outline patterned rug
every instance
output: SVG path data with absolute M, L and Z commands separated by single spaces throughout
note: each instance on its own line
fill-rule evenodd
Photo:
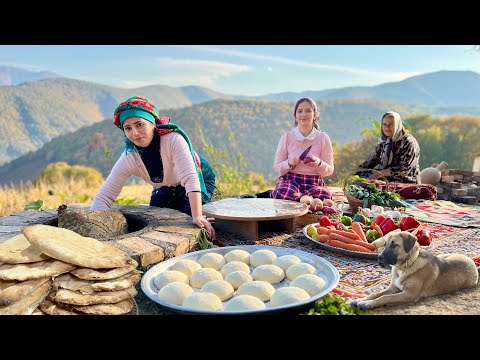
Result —
M 262 233 L 258 242 L 249 241 L 230 234 L 217 232 L 217 238 L 227 246 L 240 245 L 259 245 L 280 246 L 293 248 L 318 255 L 328 261 L 337 268 L 340 274 L 340 280 L 338 285 L 332 292 L 344 298 L 358 298 L 386 289 L 390 282 L 390 267 L 384 267 L 377 261 L 346 256 L 324 250 L 303 235 L 301 227 L 294 234 L 276 233 Z M 429 250 L 436 254 L 456 252 L 464 254 L 476 260 L 477 264 L 480 264 L 480 228 L 464 228 L 452 227 L 439 224 L 425 223 L 424 227 L 432 232 L 433 240 Z

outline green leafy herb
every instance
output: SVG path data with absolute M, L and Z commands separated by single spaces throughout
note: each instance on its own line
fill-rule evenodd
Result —
M 26 204 L 24 208 L 24 211 L 33 210 L 40 210 L 43 205 L 43 200 L 39 199 L 39 200 L 32 202 Z
M 335 294 L 328 294 L 319 300 L 315 302 L 314 306 L 307 312 L 300 314 L 303 315 L 371 315 L 374 313 L 367 311 L 363 311 L 357 307 L 351 306 L 342 298 Z
M 199 235 L 199 239 L 196 246 L 196 250 L 203 250 L 207 249 L 211 247 L 211 243 L 208 240 L 208 233 L 206 229 L 204 228 L 202 228 Z

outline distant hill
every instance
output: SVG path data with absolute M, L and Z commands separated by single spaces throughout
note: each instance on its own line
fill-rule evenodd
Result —
M 15 67 L 7 66 L 0 66 L 0 86 L 6 86 L 17 85 L 29 81 L 44 80 L 42 79 L 61 77 L 61 76 L 52 72 L 46 71 L 31 71 Z
M 215 149 L 226 149 L 231 154 L 244 154 L 249 169 L 269 177 L 273 176 L 273 160 L 278 142 L 282 134 L 294 127 L 293 112 L 294 103 L 278 102 L 263 102 L 248 100 L 216 100 L 184 108 L 165 110 L 165 114 L 171 117 L 173 123 L 180 125 L 189 135 L 196 150 L 210 158 L 202 147 L 198 134 L 198 128 L 201 128 L 209 144 L 213 145 Z M 49 162 L 65 161 L 71 165 L 80 164 L 95 167 L 106 177 L 123 149 L 123 133 L 113 126 L 111 118 L 67 134 L 60 136 L 45 144 L 40 150 L 29 153 L 5 165 L 0 168 L 0 184 L 7 184 L 34 179 Z M 370 127 L 370 121 L 357 123 L 356 119 L 372 117 L 378 119 L 386 110 L 393 109 L 400 112 L 402 116 L 407 117 L 412 113 L 408 107 L 385 100 L 320 100 L 318 104 L 321 110 L 320 127 L 325 130 L 332 140 L 341 143 L 360 138 L 360 131 L 365 127 Z M 106 149 L 112 153 L 109 158 L 104 157 Z M 233 141 L 228 140 L 231 134 L 235 135 Z
M 463 106 L 478 106 L 480 103 L 480 74 L 470 71 L 439 71 L 408 78 L 402 81 L 396 82 L 392 82 L 370 87 L 349 87 L 319 91 L 289 92 L 254 97 L 258 100 L 269 101 L 293 101 L 304 96 L 308 96 L 317 99 L 353 99 L 376 98 L 385 99 L 404 104 L 432 107 Z
M 36 150 L 47 142 L 56 137 L 103 120 L 112 117 L 113 112 L 120 102 L 134 95 L 144 96 L 154 103 L 159 109 L 170 108 L 179 108 L 206 101 L 227 96 L 202 87 L 189 86 L 176 88 L 167 86 L 158 85 L 132 89 L 116 88 L 84 81 L 64 78 L 57 78 L 31 82 L 27 82 L 17 86 L 0 87 L 0 145 L 0 165 L 16 158 L 30 151 Z

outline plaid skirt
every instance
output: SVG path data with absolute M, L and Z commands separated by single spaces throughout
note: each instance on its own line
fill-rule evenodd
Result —
M 272 193 L 272 198 L 299 201 L 302 196 L 308 195 L 314 198 L 324 199 L 327 198 L 332 198 L 332 193 L 326 188 L 321 176 L 317 175 L 306 175 L 291 173 L 290 172 L 278 178 L 280 179 L 276 187 Z

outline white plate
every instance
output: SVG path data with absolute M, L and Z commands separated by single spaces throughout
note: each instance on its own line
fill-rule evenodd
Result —
M 368 259 L 378 260 L 378 253 L 371 253 L 361 252 L 344 249 L 326 244 L 318 241 L 307 235 L 307 228 L 311 225 L 315 226 L 320 223 L 307 224 L 303 229 L 303 232 L 305 237 L 312 241 L 320 247 L 325 250 L 334 252 L 349 256 L 358 257 Z
M 339 281 L 339 272 L 333 265 L 326 260 L 316 255 L 302 251 L 288 248 L 269 246 L 245 245 L 247 246 L 232 246 L 215 248 L 193 252 L 167 260 L 156 265 L 149 269 L 143 276 L 141 280 L 141 288 L 148 298 L 161 305 L 178 312 L 193 314 L 210 314 L 214 315 L 229 314 L 252 314 L 274 312 L 290 309 L 303 307 L 314 302 L 327 294 L 336 287 Z M 266 308 L 258 310 L 246 311 L 220 311 L 198 310 L 170 304 L 160 300 L 157 296 L 158 290 L 153 283 L 153 279 L 160 273 L 164 271 L 170 270 L 177 261 L 185 259 L 196 261 L 202 256 L 207 253 L 213 252 L 223 255 L 235 249 L 241 249 L 251 253 L 258 250 L 265 249 L 275 252 L 277 256 L 290 255 L 295 255 L 303 262 L 314 266 L 316 270 L 315 274 L 323 278 L 325 285 L 321 292 L 301 302 L 277 307 L 269 307 L 269 302 L 265 302 Z M 280 284 L 273 285 L 275 289 L 287 286 L 291 283 L 286 277 Z M 255 267 L 250 266 L 250 274 Z M 229 300 L 223 302 L 224 306 Z M 199 289 L 194 289 L 194 291 L 199 291 Z

